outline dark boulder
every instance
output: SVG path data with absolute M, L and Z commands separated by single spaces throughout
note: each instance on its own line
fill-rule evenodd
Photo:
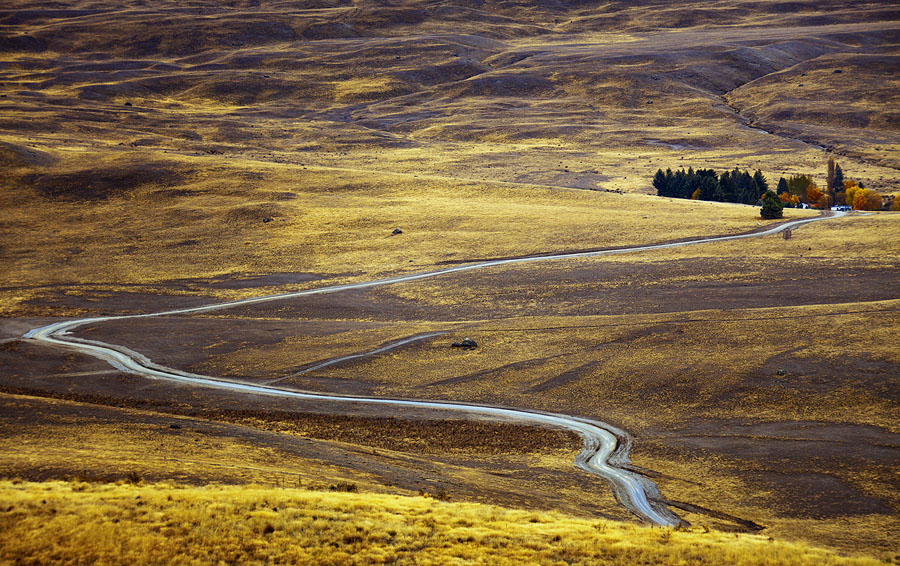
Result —
M 453 342 L 450 347 L 466 349 L 464 350 L 474 349 L 478 347 L 477 343 L 473 340 L 469 338 L 465 338 L 465 339 L 459 342 Z

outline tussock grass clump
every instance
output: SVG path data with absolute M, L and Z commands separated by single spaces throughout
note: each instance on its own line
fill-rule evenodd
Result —
M 330 565 L 347 564 L 669 564 L 796 565 L 879 564 L 874 558 L 843 557 L 823 549 L 776 541 L 764 536 L 651 528 L 622 523 L 575 518 L 557 513 L 538 513 L 470 503 L 442 503 L 429 498 L 374 494 L 341 493 L 241 486 L 180 487 L 168 485 L 92 484 L 60 482 L 37 483 L 4 481 L 0 483 L 0 562 L 22 564 L 203 564 L 226 563 L 257 564 L 288 563 Z

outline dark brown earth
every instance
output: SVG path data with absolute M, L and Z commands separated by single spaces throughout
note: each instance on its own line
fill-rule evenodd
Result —
M 714 458 L 719 464 L 739 474 L 754 492 L 775 491 L 778 513 L 785 516 L 823 519 L 844 516 L 892 513 L 893 506 L 885 499 L 869 495 L 854 479 L 856 470 L 864 470 L 889 478 L 897 464 L 900 436 L 878 427 L 809 421 L 762 421 L 756 422 L 694 419 L 686 426 L 668 430 L 644 430 L 641 436 L 640 450 L 656 455 L 667 455 L 688 460 Z

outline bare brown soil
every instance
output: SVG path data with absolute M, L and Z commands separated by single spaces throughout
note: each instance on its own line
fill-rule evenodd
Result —
M 792 517 L 831 517 L 890 513 L 892 508 L 884 499 L 867 494 L 852 478 L 856 469 L 877 470 L 879 474 L 890 474 L 889 470 L 896 465 L 900 438 L 878 427 L 811 421 L 740 421 L 692 420 L 687 426 L 664 430 L 659 429 L 645 430 L 641 437 L 641 449 L 653 454 L 666 453 L 688 459 L 715 457 L 723 459 L 723 464 L 748 475 L 742 477 L 757 491 L 777 491 L 778 513 Z

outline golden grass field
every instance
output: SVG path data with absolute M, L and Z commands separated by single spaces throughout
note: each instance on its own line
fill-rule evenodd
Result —
M 900 469 L 900 216 L 896 213 L 853 214 L 776 236 L 630 254 L 516 265 L 398 285 L 206 313 L 86 325 L 77 335 L 126 346 L 179 370 L 313 391 L 488 403 L 586 416 L 624 428 L 635 437 L 632 462 L 693 527 L 687 532 L 638 527 L 604 484 L 572 467 L 579 440 L 557 431 L 458 420 L 425 411 L 398 413 L 225 394 L 127 375 L 98 360 L 20 340 L 29 329 L 67 317 L 140 313 L 432 270 L 487 259 L 631 246 L 745 232 L 770 225 L 753 206 L 657 198 L 650 183 L 657 168 L 761 169 L 774 189 L 778 177 L 807 172 L 824 188 L 827 157 L 835 157 L 847 177 L 885 194 L 900 194 L 899 11 L 893 2 L 506 2 L 202 2 L 10 1 L 0 8 L 0 478 L 2 521 L 0 563 L 238 562 L 359 563 L 863 564 L 898 560 Z M 446 334 L 306 373 L 313 365 L 427 332 Z M 449 342 L 469 336 L 480 344 L 473 352 L 450 351 Z M 360 486 L 360 495 L 327 492 L 342 481 Z M 785 209 L 785 220 L 815 217 L 818 211 Z M 145 478 L 147 486 L 122 485 L 129 473 Z M 449 496 L 450 503 L 414 496 L 419 492 Z M 747 521 L 764 527 L 757 535 L 745 534 Z
M 527 185 L 481 184 L 450 180 L 384 176 L 352 172 L 335 177 L 334 172 L 282 165 L 262 166 L 250 163 L 245 170 L 235 164 L 204 172 L 209 179 L 182 183 L 187 196 L 166 197 L 170 189 L 145 188 L 85 208 L 82 203 L 49 203 L 6 192 L 4 221 L 11 233 L 23 234 L 5 243 L 8 255 L 17 259 L 3 275 L 2 306 L 6 315 L 34 315 L 42 310 L 26 303 L 73 280 L 95 290 L 114 291 L 136 286 L 167 294 L 207 294 L 204 280 L 221 276 L 243 277 L 273 273 L 310 273 L 340 282 L 439 268 L 441 263 L 555 251 L 645 244 L 696 236 L 726 234 L 754 228 L 760 221 L 743 208 L 723 205 Z M 247 297 L 251 292 L 220 290 L 216 298 Z M 57 225 L 53 234 L 35 233 L 29 226 Z M 166 284 L 184 279 L 197 279 L 173 292 Z M 788 211 L 789 219 L 813 215 L 812 211 Z M 698 220 L 690 212 L 708 211 L 709 219 Z M 643 230 L 651 214 L 655 218 L 653 231 Z M 395 226 L 405 231 L 402 237 L 390 237 Z M 248 188 L 243 176 L 259 177 Z
M 102 565 L 137 562 L 158 564 L 281 563 L 333 565 L 346 564 L 478 564 L 489 565 L 536 564 L 611 565 L 654 564 L 811 565 L 873 565 L 883 563 L 869 558 L 843 556 L 812 546 L 775 541 L 763 535 L 729 534 L 699 529 L 673 530 L 578 518 L 555 512 L 537 512 L 470 503 L 441 502 L 430 498 L 362 493 L 336 493 L 288 488 L 267 488 L 253 485 L 189 487 L 167 484 L 89 483 L 79 480 L 36 483 L 0 481 L 3 509 L 0 560 L 21 564 L 69 564 L 76 555 L 79 562 Z M 46 546 L 47 536 L 57 541 L 51 549 Z

